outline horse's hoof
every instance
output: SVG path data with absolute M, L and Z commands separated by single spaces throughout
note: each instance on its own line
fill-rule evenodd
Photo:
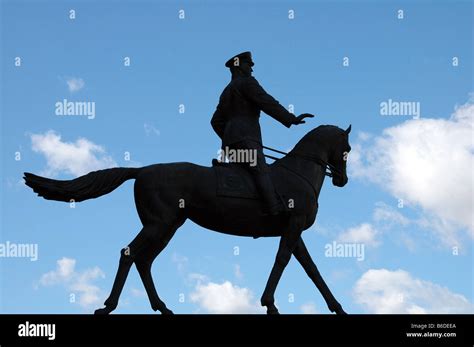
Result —
M 174 315 L 174 313 L 170 310 L 166 308 L 162 311 L 161 310 L 161 314 L 164 315 Z
M 105 315 L 110 313 L 112 311 L 106 307 L 104 308 L 102 308 L 95 310 L 94 315 Z
M 277 308 L 275 307 L 276 308 L 271 308 L 267 309 L 267 314 L 270 315 L 276 315 L 280 314 Z
M 340 304 L 339 303 L 336 307 L 331 310 L 331 312 L 333 312 L 339 315 L 347 315 L 347 313 L 345 312 Z

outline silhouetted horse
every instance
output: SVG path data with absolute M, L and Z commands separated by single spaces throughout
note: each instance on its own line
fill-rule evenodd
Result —
M 275 186 L 279 192 L 283 191 L 282 199 L 290 201 L 285 212 L 276 216 L 266 215 L 261 212 L 262 205 L 260 200 L 217 196 L 215 167 L 205 167 L 189 163 L 156 164 L 140 168 L 114 168 L 95 171 L 72 180 L 63 181 L 49 179 L 26 173 L 24 178 L 28 186 L 45 199 L 68 202 L 72 200 L 78 202 L 98 197 L 111 192 L 127 180 L 135 178 L 134 193 L 136 206 L 143 228 L 131 243 L 122 250 L 118 269 L 110 295 L 105 302 L 105 307 L 95 311 L 96 314 L 107 314 L 115 309 L 131 266 L 135 263 L 147 293 L 153 310 L 166 314 L 172 313 L 158 296 L 152 279 L 151 268 L 153 261 L 166 246 L 177 230 L 188 218 L 201 226 L 215 231 L 233 235 L 258 237 L 281 236 L 278 252 L 261 300 L 262 306 L 267 306 L 267 313 L 278 313 L 274 300 L 274 293 L 283 271 L 293 254 L 322 294 L 331 312 L 345 313 L 341 306 L 331 293 L 310 256 L 301 237 L 302 232 L 310 227 L 315 221 L 318 206 L 317 201 L 326 174 L 332 177 L 333 184 L 342 188 L 347 182 L 346 158 L 350 148 L 348 141 L 349 127 L 346 131 L 334 126 L 327 125 L 317 127 L 305 135 L 290 153 L 270 165 L 276 179 Z M 328 166 L 331 173 L 325 173 Z

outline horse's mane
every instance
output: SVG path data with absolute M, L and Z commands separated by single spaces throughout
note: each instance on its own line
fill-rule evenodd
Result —
M 328 140 L 328 137 L 334 135 L 335 130 L 336 131 L 342 132 L 345 131 L 336 126 L 332 125 L 320 125 L 309 132 L 300 139 L 291 151 L 294 151 L 298 149 L 302 149 L 308 145 L 313 146 L 320 144 Z
M 329 137 L 333 135 L 335 131 L 343 132 L 344 130 L 336 126 L 332 125 L 320 125 L 310 131 L 302 137 L 288 153 L 301 152 L 306 152 L 307 147 L 313 148 L 324 143 L 328 141 Z M 286 156 L 275 161 L 271 165 L 275 164 L 286 157 Z

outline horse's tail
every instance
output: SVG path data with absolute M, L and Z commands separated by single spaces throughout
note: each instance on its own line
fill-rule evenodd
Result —
M 136 177 L 141 168 L 110 168 L 91 172 L 87 174 L 71 180 L 55 180 L 39 176 L 25 172 L 24 175 L 25 184 L 33 189 L 38 195 L 48 200 L 52 200 L 68 202 L 73 201 L 78 202 L 99 197 L 113 191 L 123 183 L 128 180 Z

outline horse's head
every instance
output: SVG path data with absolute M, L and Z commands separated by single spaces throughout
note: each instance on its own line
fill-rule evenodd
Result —
M 345 130 L 338 128 L 333 137 L 331 137 L 332 142 L 329 149 L 328 158 L 328 165 L 331 171 L 332 175 L 332 181 L 335 186 L 342 187 L 346 185 L 348 181 L 347 173 L 346 170 L 348 155 L 351 149 L 348 138 L 351 130 L 351 125 Z
M 346 170 L 346 162 L 351 148 L 349 144 L 348 137 L 351 130 L 351 126 L 344 130 L 332 125 L 321 125 L 306 134 L 298 143 L 289 155 L 293 157 L 300 157 L 312 161 L 329 168 L 332 177 L 332 181 L 335 186 L 342 187 L 346 185 L 348 181 Z

